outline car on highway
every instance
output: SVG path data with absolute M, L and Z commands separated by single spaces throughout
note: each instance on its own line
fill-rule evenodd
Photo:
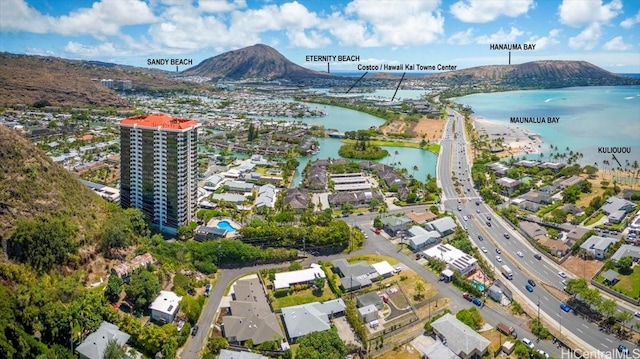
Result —
M 461 206 L 457 206 L 457 210 L 460 211 L 462 211 L 462 207 Z
M 565 287 L 568 283 L 566 279 L 565 278 L 563 281 L 562 279 L 562 283 Z
M 478 298 L 474 298 L 472 302 L 474 304 L 478 306 L 482 306 L 482 301 Z
M 624 355 L 629 355 L 629 350 L 625 345 L 621 344 L 617 347 L 618 352 L 622 353 Z
M 536 285 L 536 282 L 532 279 L 528 279 L 527 283 L 533 287 L 537 286 Z
M 487 253 L 487 249 L 485 247 L 481 247 L 481 251 L 484 253 Z
M 522 340 L 522 344 L 523 343 L 529 347 L 531 349 L 535 348 L 534 347 L 534 343 L 530 340 L 527 338 L 523 338 Z
M 519 251 L 516 253 L 518 257 L 523 258 L 524 256 L 522 252 Z
M 480 201 L 476 201 L 475 203 L 476 205 L 480 205 Z
M 510 239 L 510 235 L 508 233 L 504 233 L 503 235 L 506 239 Z
M 636 312 L 635 311 L 634 316 L 640 318 L 640 311 Z
M 501 250 L 498 248 L 495 249 L 495 250 L 497 254 L 501 254 Z
M 464 227 L 465 232 L 466 231 L 468 231 L 468 227 L 466 224 Z
M 478 240 L 483 241 L 483 237 L 480 235 L 478 235 Z
M 567 276 L 565 272 L 560 271 L 559 273 L 558 271 L 558 275 L 563 278 L 567 278 Z
M 565 303 L 561 303 L 560 306 L 560 307 L 563 311 L 568 313 L 569 312 L 571 311 L 571 307 Z
M 480 209 L 476 209 L 476 212 L 479 213 L 480 213 Z
M 487 220 L 489 220 L 490 222 L 491 218 L 489 215 L 488 215 L 486 216 Z
M 488 222 L 487 220 L 486 225 L 489 227 L 491 227 L 491 222 Z
M 536 253 L 535 255 L 534 253 L 534 258 L 538 260 L 541 260 L 542 258 L 540 254 Z
M 532 286 L 528 284 L 526 284 L 525 287 L 528 292 L 533 292 L 533 290 L 534 290 Z
M 501 256 L 496 256 L 496 261 L 498 262 L 502 262 L 502 260 Z

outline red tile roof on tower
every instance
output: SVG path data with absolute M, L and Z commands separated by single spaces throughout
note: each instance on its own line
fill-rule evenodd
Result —
M 180 130 L 188 129 L 199 124 L 197 122 L 190 119 L 174 118 L 165 114 L 152 114 L 148 115 L 144 115 L 131 117 L 123 119 L 120 123 L 121 125 L 138 126 L 152 128 L 156 128 Z

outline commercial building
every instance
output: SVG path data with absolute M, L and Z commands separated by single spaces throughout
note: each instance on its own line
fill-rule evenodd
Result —
M 449 244 L 440 244 L 422 252 L 425 258 L 433 258 L 441 260 L 447 263 L 447 267 L 453 271 L 456 271 L 465 276 L 477 269 L 477 259 L 465 253 Z
M 197 208 L 197 129 L 199 125 L 195 120 L 173 118 L 163 113 L 126 118 L 120 121 L 121 172 L 120 177 L 120 203 L 123 208 L 135 207 L 141 209 L 152 225 L 163 232 L 174 234 L 179 226 L 184 225 L 194 218 Z

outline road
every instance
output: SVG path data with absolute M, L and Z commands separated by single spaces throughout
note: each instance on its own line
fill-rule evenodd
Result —
M 596 350 L 605 351 L 615 350 L 620 341 L 613 336 L 608 336 L 601 332 L 596 325 L 585 320 L 572 312 L 566 313 L 560 309 L 560 301 L 550 294 L 541 283 L 563 290 L 563 278 L 559 274 L 563 269 L 545 257 L 540 260 L 533 258 L 537 251 L 509 225 L 493 212 L 491 208 L 482 201 L 471 180 L 469 162 L 463 126 L 463 116 L 450 110 L 453 115 L 446 128 L 445 137 L 441 143 L 441 151 L 437 173 L 443 189 L 443 206 L 450 212 L 454 213 L 459 223 L 466 227 L 472 241 L 480 248 L 486 248 L 485 258 L 497 268 L 504 264 L 508 265 L 513 271 L 513 281 L 502 280 L 512 285 L 511 291 L 518 292 L 519 296 L 526 299 L 528 305 L 535 307 L 539 303 L 541 317 L 547 318 L 563 338 L 570 336 L 578 343 L 584 345 L 582 349 L 592 351 Z M 528 279 L 534 279 L 538 284 L 531 293 L 524 289 Z M 463 192 L 460 196 L 455 190 L 452 173 L 459 179 Z M 496 249 L 500 249 L 501 254 L 496 254 Z

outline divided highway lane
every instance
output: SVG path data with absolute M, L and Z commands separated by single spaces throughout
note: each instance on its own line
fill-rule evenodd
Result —
M 462 116 L 454 112 L 454 116 L 449 123 L 455 123 L 456 138 L 452 135 L 453 124 L 447 125 L 447 133 L 441 145 L 442 149 L 437 172 L 443 187 L 443 206 L 455 215 L 460 223 L 467 227 L 472 241 L 479 247 L 486 247 L 487 251 L 485 258 L 496 267 L 497 273 L 500 273 L 499 267 L 505 263 L 514 271 L 512 283 L 522 297 L 526 298 L 533 307 L 540 301 L 540 315 L 555 321 L 555 329 L 561 329 L 563 334 L 579 338 L 587 346 L 591 345 L 595 349 L 605 351 L 614 350 L 619 342 L 615 337 L 605 335 L 594 325 L 573 314 L 561 311 L 559 301 L 538 284 L 531 293 L 524 289 L 529 277 L 539 283 L 544 282 L 558 288 L 562 288 L 562 279 L 553 265 L 545 260 L 539 261 L 532 258 L 536 252 L 514 231 L 500 220 L 487 205 L 482 202 L 478 205 L 474 204 L 479 197 L 470 180 L 469 165 L 465 148 L 464 134 L 461 133 L 463 124 Z M 465 188 L 463 195 L 459 196 L 455 191 L 451 177 L 453 171 Z M 495 248 L 500 247 L 502 263 L 497 262 Z M 464 215 L 471 216 L 471 220 L 463 220 Z M 518 251 L 522 253 L 522 259 L 516 255 Z M 510 240 L 504 237 L 505 232 L 509 234 Z M 478 240 L 478 235 L 482 235 L 483 241 Z M 488 214 L 492 220 L 485 219 Z M 490 228 L 485 222 L 491 222 Z

